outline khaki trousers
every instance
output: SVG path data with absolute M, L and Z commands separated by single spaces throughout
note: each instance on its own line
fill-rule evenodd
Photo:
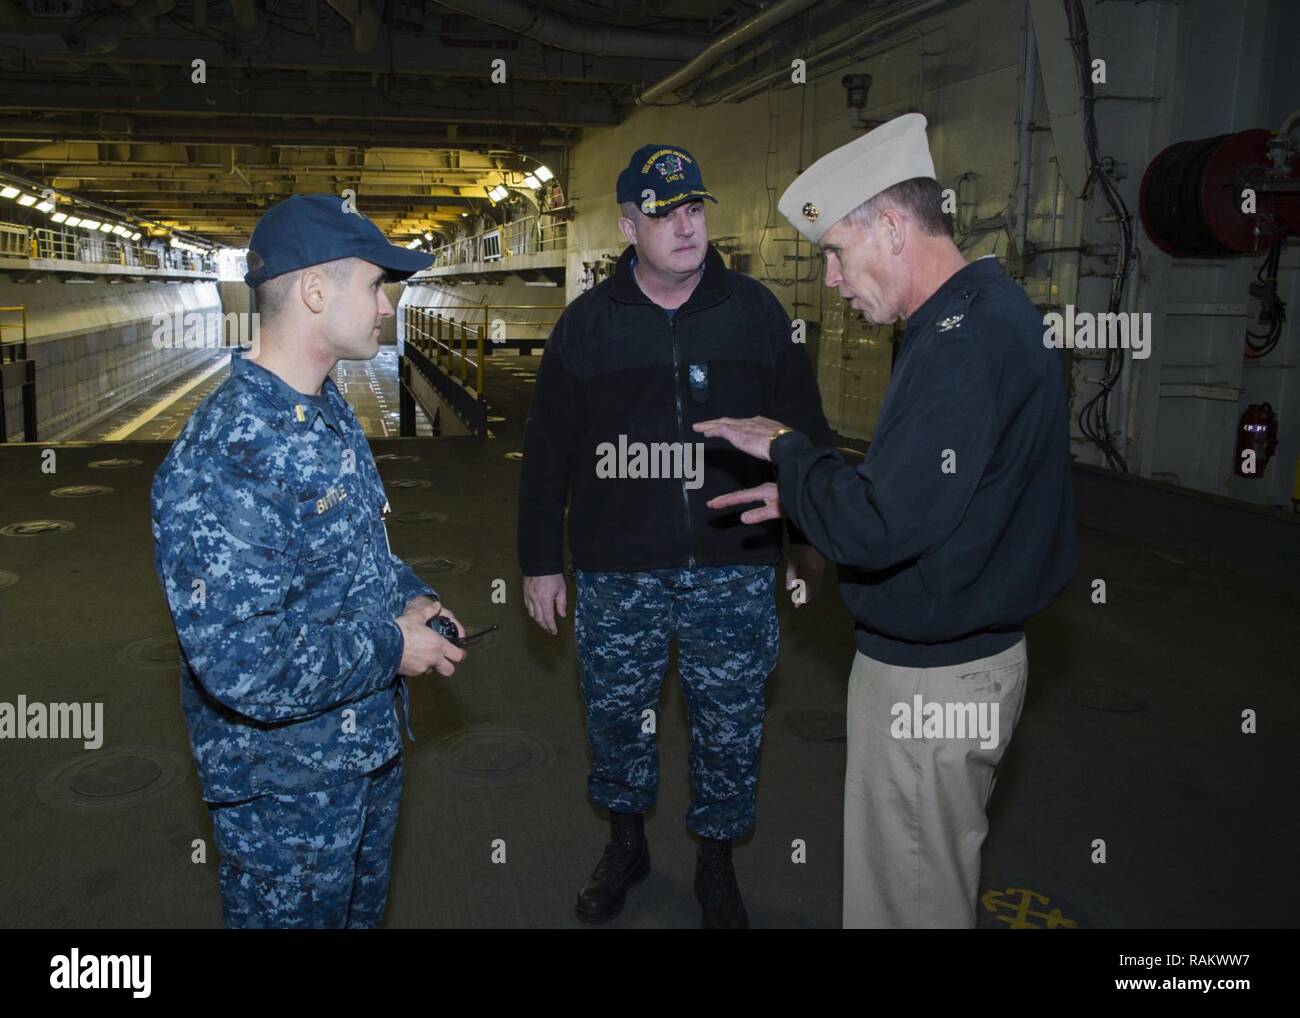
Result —
M 1027 647 L 1024 640 L 996 655 L 953 666 L 917 668 L 888 665 L 857 652 L 852 667 L 848 692 L 847 761 L 845 785 L 843 926 L 847 928 L 974 928 L 982 847 L 988 828 L 985 810 L 995 784 L 997 768 L 1020 715 L 1027 681 Z

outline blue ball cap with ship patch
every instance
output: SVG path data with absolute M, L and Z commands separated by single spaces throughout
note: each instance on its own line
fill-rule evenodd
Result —
M 352 209 L 356 206 L 334 194 L 291 195 L 268 210 L 257 223 L 249 242 L 248 270 L 243 279 L 252 288 L 268 279 L 311 266 L 350 257 L 358 258 L 384 268 L 394 282 L 432 265 L 432 255 L 392 244 L 372 221 Z
M 647 144 L 634 152 L 627 166 L 619 175 L 616 186 L 617 203 L 632 202 L 649 215 L 656 216 L 666 214 L 679 205 L 707 198 L 716 203 L 717 199 L 705 187 L 698 164 L 688 151 L 677 146 L 662 144 Z

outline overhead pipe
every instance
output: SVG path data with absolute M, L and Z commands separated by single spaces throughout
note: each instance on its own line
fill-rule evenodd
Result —
M 720 61 L 723 56 L 789 19 L 816 5 L 821 0 L 778 0 L 721 36 L 697 55 L 687 64 L 647 88 L 635 101 L 641 105 L 648 104 L 700 77 Z
M 255 0 L 229 0 L 233 19 L 237 27 L 248 30 L 256 26 L 259 15 Z
M 112 52 L 118 48 L 127 32 L 137 27 L 131 14 L 115 9 L 80 32 L 73 32 L 65 35 L 64 39 L 69 51 L 80 54 L 102 54 Z
M 139 26 L 152 34 L 154 27 L 154 18 L 164 16 L 175 8 L 175 0 L 130 0 L 130 4 L 120 6 L 88 25 L 82 30 L 65 35 L 64 40 L 70 51 L 78 53 L 99 54 L 112 52 L 118 48 L 126 34 Z
M 1028 227 L 1031 203 L 1032 136 L 1031 127 L 1032 118 L 1037 99 L 1038 56 L 1036 38 L 1028 0 L 1026 0 L 1024 15 L 1024 46 L 1020 105 L 1021 113 L 1017 129 L 1017 143 L 1018 155 L 1016 185 L 1013 189 L 1013 209 L 1015 207 L 1017 252 L 1023 263 L 1028 257 Z
M 151 33 L 154 27 L 152 19 L 167 15 L 174 9 L 176 0 L 132 0 L 129 8 L 131 16 Z
M 353 46 L 357 53 L 370 53 L 376 44 L 382 17 L 383 0 L 326 0 L 327 4 L 351 24 Z
M 441 6 L 529 37 L 558 49 L 601 56 L 615 56 L 673 60 L 689 60 L 702 50 L 703 40 L 647 31 L 582 24 L 519 0 L 436 0 Z M 803 0 L 805 6 L 818 0 Z
M 832 61 L 851 62 L 861 56 L 851 51 L 865 39 L 869 39 L 901 24 L 943 7 L 952 5 L 963 0 L 923 0 L 903 8 L 895 8 L 850 35 L 835 42 L 826 49 L 811 55 L 823 71 L 830 66 Z M 790 67 L 784 67 L 731 87 L 722 93 L 709 95 L 704 98 L 705 102 L 742 101 L 765 90 L 771 85 L 782 80 L 789 81 Z M 892 48 L 898 40 L 892 40 L 885 49 Z M 884 52 L 882 48 L 873 52 Z M 847 49 L 849 56 L 843 57 Z
M 255 0 L 229 0 L 232 18 L 239 33 L 243 38 L 253 41 L 259 41 L 266 36 L 269 30 L 269 22 L 265 15 L 258 8 Z

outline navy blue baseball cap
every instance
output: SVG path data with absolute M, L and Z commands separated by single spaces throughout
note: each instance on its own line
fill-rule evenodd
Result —
M 616 188 L 617 203 L 633 202 L 644 212 L 647 200 L 644 191 L 653 191 L 652 203 L 654 211 L 650 215 L 663 215 L 682 204 L 706 198 L 716 203 L 717 199 L 705 187 L 697 162 L 686 150 L 676 146 L 661 144 L 650 144 L 641 147 L 633 153 L 628 165 L 618 176 Z
M 248 270 L 243 279 L 253 288 L 268 279 L 314 265 L 345 258 L 354 257 L 385 268 L 391 281 L 401 280 L 432 265 L 432 255 L 391 244 L 375 224 L 360 213 L 347 210 L 348 202 L 334 194 L 293 195 L 270 208 L 257 223 L 249 242 Z

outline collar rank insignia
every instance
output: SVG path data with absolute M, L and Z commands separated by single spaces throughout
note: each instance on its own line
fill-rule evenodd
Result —
M 301 422 L 305 422 L 306 418 L 305 411 L 305 406 L 301 404 L 295 404 L 294 410 L 297 421 Z
M 813 202 L 806 202 L 801 209 L 802 215 L 811 222 L 815 221 L 820 216 L 820 210 Z
M 940 320 L 938 324 L 938 331 L 943 332 L 949 331 L 957 326 L 962 322 L 964 315 L 959 314 Z

